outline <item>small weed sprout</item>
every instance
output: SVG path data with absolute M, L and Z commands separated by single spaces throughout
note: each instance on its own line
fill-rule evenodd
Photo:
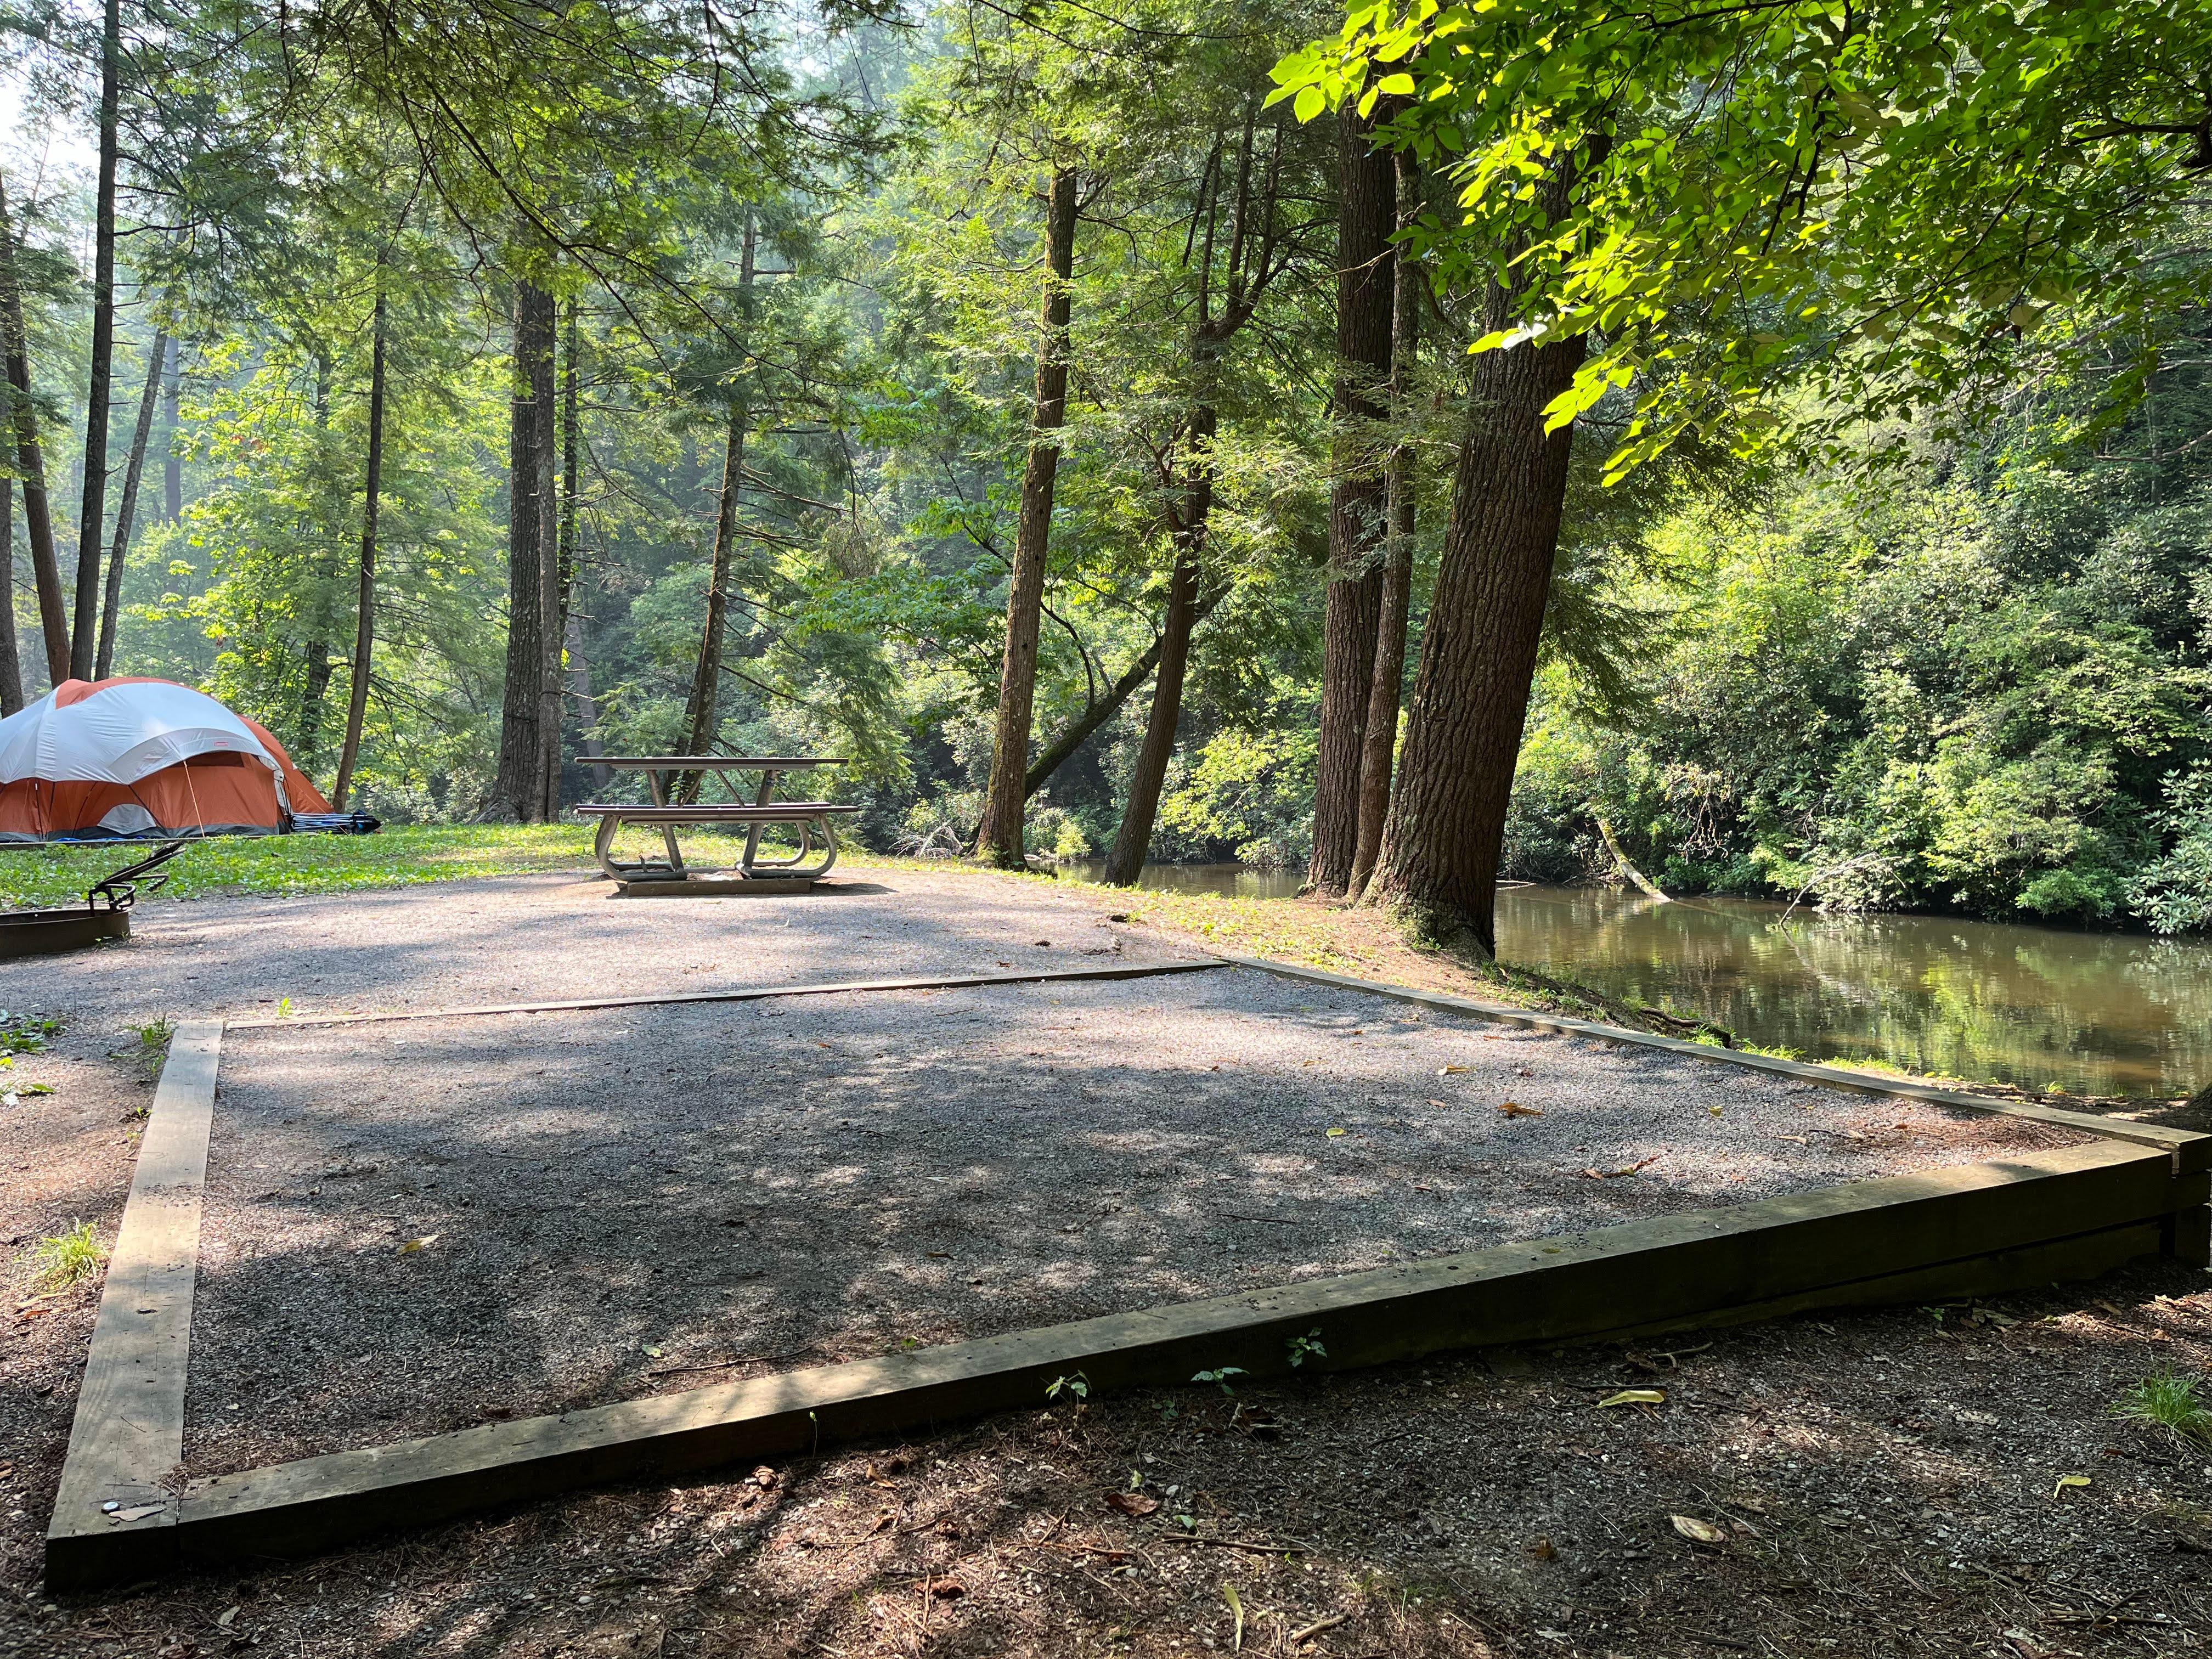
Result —
M 1071 1376 L 1056 1376 L 1045 1390 L 1048 1399 L 1057 1399 L 1064 1390 L 1079 1401 L 1087 1401 L 1090 1387 L 1086 1375 L 1079 1370 Z
M 47 1047 L 47 1040 L 61 1032 L 63 1024 L 58 1018 L 30 1015 L 19 1016 L 0 1009 L 0 1057 L 41 1052 Z
M 1248 1374 L 1242 1367 L 1222 1367 L 1196 1373 L 1192 1379 L 1193 1383 L 1218 1385 L 1224 1396 L 1234 1397 L 1234 1390 L 1226 1379 Z
M 142 1024 L 135 1025 L 130 1028 L 137 1037 L 143 1057 L 151 1061 L 161 1059 L 174 1032 L 173 1024 L 166 1015 Z
M 2158 1369 L 2136 1384 L 2112 1407 L 2112 1415 L 2122 1419 L 2164 1431 L 2176 1440 L 2212 1445 L 2212 1405 L 2199 1394 L 2203 1381 L 2168 1366 Z
M 98 1240 L 92 1224 L 79 1218 L 67 1232 L 37 1240 L 30 1256 L 40 1270 L 39 1282 L 47 1288 L 65 1288 L 97 1275 L 106 1260 L 106 1251 Z
M 1300 1368 L 1308 1358 L 1326 1358 L 1327 1352 L 1321 1340 L 1321 1329 L 1317 1327 L 1304 1335 L 1294 1335 L 1287 1339 L 1288 1363 L 1292 1369 Z

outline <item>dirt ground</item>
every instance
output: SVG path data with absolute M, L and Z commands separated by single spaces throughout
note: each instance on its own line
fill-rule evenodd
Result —
M 22 1251 L 82 1215 L 112 1237 L 151 1074 L 125 1021 L 150 1017 L 147 974 L 17 965 L 0 985 L 0 1003 L 69 1010 L 71 1024 L 46 1053 L 17 1056 L 0 1119 L 0 1226 L 12 1281 L 0 1358 L 0 1655 L 564 1655 L 1185 1654 L 1236 1649 L 1265 1655 L 2075 1655 L 2197 1653 L 2212 1628 L 2212 1453 L 2116 1420 L 2111 1405 L 2154 1370 L 2212 1367 L 2212 1291 L 2203 1270 L 2163 1263 L 1984 1306 L 1903 1310 L 1667 1339 L 1662 1346 L 1476 1355 L 1240 1391 L 1166 1390 L 1003 1417 L 913 1443 L 846 1449 L 757 1472 L 577 1496 L 298 1564 L 192 1577 L 57 1604 L 38 1585 L 43 1534 L 97 1296 L 96 1285 L 33 1296 Z M 358 899 L 322 915 L 288 900 L 274 929 L 242 918 L 253 900 L 173 906 L 161 923 L 222 946 L 157 960 L 217 979 L 231 1007 L 300 992 L 319 940 L 353 927 Z M 947 915 L 893 947 L 908 961 L 983 967 L 1027 926 L 1034 884 L 943 876 Z M 408 951 L 468 991 L 552 995 L 635 963 L 578 964 L 548 947 L 479 970 L 420 913 Z M 357 945 L 347 995 L 374 990 L 374 939 Z M 1625 1384 L 1658 1389 L 1662 1404 L 1606 1408 L 1596 1403 Z M 1073 927 L 1103 908 L 1046 893 Z M 440 982 L 421 1001 L 462 1000 Z

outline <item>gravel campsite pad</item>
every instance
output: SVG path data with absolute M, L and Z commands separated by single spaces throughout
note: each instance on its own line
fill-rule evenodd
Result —
M 605 880 L 555 873 L 303 897 L 206 899 L 139 906 L 128 944 L 13 966 L 9 1007 L 65 1011 L 76 1029 L 114 1030 L 161 1017 L 266 1018 L 277 1012 L 392 1011 L 949 974 L 1073 968 L 1191 957 L 1164 936 L 1115 926 L 1092 899 L 1041 883 L 979 879 L 969 873 L 842 871 L 811 894 L 704 899 L 617 898 Z
M 817 1364 L 1247 1289 L 1677 1211 L 2078 1142 L 2069 1131 L 1792 1081 L 1601 1041 L 1536 1034 L 1238 969 L 1169 976 L 233 1032 L 225 1045 L 192 1346 L 186 1455 L 196 1474 Z

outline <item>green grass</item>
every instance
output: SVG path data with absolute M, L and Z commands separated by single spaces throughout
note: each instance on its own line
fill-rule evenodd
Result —
M 217 894 L 307 896 L 556 869 L 590 868 L 591 829 L 583 823 L 544 825 L 404 826 L 368 836 L 298 836 L 217 839 L 189 846 L 165 867 L 171 879 L 155 897 L 184 898 Z M 39 908 L 82 902 L 87 887 L 145 852 L 134 845 L 0 848 L 0 908 Z
M 2112 1407 L 2114 1417 L 2166 1432 L 2176 1439 L 2212 1445 L 2212 1407 L 2199 1395 L 2204 1380 L 2165 1366 L 2146 1376 Z
M 80 1219 L 65 1233 L 37 1240 L 29 1256 L 39 1270 L 38 1282 L 46 1288 L 65 1288 L 97 1275 L 106 1260 L 106 1251 L 98 1240 L 92 1224 Z

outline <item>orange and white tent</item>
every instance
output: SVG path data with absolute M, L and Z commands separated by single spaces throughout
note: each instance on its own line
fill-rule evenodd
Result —
M 265 729 L 198 690 L 156 678 L 117 678 L 94 683 L 72 679 L 0 723 L 0 842 L 286 833 L 295 813 L 329 812 L 330 805 Z

